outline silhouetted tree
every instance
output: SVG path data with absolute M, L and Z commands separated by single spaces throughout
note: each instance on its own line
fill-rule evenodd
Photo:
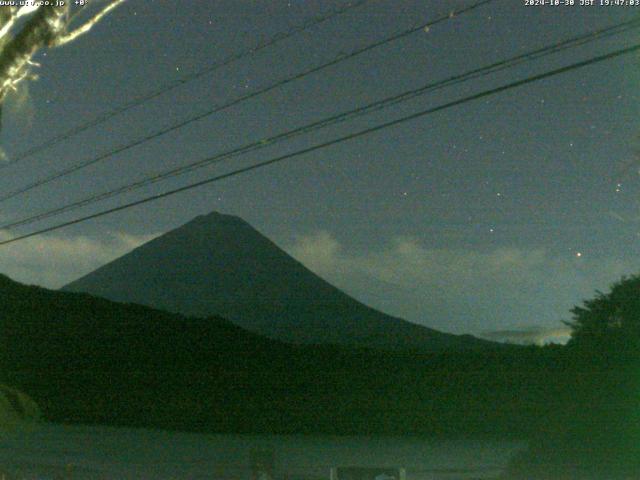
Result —
M 569 345 L 589 349 L 600 352 L 605 351 L 611 354 L 637 354 L 640 350 L 640 274 L 629 277 L 623 277 L 620 281 L 613 284 L 609 293 L 598 292 L 594 299 L 584 301 L 582 306 L 577 306 L 572 309 L 573 321 L 567 323 L 572 329 L 572 337 Z

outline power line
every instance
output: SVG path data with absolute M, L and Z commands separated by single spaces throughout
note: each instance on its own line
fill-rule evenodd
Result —
M 166 134 L 233 106 L 320 71 L 379 47 L 387 44 L 421 30 L 428 26 L 432 26 L 457 16 L 471 11 L 495 0 L 482 0 L 474 4 L 440 17 L 418 27 L 413 27 L 364 47 L 355 50 L 347 54 L 342 54 L 329 61 L 298 73 L 265 87 L 242 96 L 166 128 L 148 135 L 123 146 L 118 147 L 94 158 L 74 165 L 17 189 L 0 196 L 0 202 L 10 199 L 94 164 Z
M 179 87 L 247 57 L 287 39 L 310 28 L 320 24 L 368 2 L 370 0 L 359 0 L 331 11 L 324 15 L 307 19 L 301 24 L 286 31 L 277 33 L 269 39 L 253 47 L 231 55 L 221 61 L 194 72 L 144 95 L 134 99 L 111 111 L 105 113 L 86 123 L 80 125 L 47 140 L 19 154 L 10 161 L 0 164 L 0 169 L 10 166 L 49 148 L 76 135 L 101 124 L 112 118 L 158 97 Z
M 60 229 L 86 221 L 127 209 L 218 181 L 255 170 L 299 156 L 366 135 L 432 114 L 449 108 L 525 85 L 580 68 L 624 55 L 632 53 L 640 50 L 640 43 L 633 46 L 622 49 L 533 76 L 475 94 L 387 122 L 318 144 L 226 173 L 212 177 L 161 193 L 149 196 L 135 201 L 62 223 L 0 242 L 0 245 L 5 245 L 38 235 Z
M 640 26 L 640 19 L 635 19 L 577 36 L 482 67 L 460 74 L 411 90 L 323 119 L 271 137 L 265 138 L 237 148 L 180 167 L 172 168 L 135 182 L 98 194 L 90 196 L 63 206 L 21 219 L 14 220 L 4 225 L 0 225 L 0 229 L 8 229 L 29 224 L 103 200 L 147 186 L 237 156 L 262 149 L 285 140 L 386 108 L 430 92 L 510 68 L 525 62 L 533 60 L 609 36 L 627 31 Z

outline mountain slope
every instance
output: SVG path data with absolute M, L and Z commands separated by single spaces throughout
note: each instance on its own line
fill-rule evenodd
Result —
M 356 346 L 429 350 L 480 348 L 490 343 L 471 337 L 446 334 L 387 315 L 363 305 L 314 274 L 238 217 L 213 213 L 200 217 L 159 237 L 64 287 L 65 291 L 86 292 L 116 301 L 139 303 L 174 312 L 196 316 L 219 315 L 246 329 L 280 340 L 297 343 L 326 343 Z

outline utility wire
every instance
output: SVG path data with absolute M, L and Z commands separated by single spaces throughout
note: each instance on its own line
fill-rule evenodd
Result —
M 640 18 L 577 36 L 479 68 L 457 75 L 390 97 L 297 128 L 277 135 L 259 140 L 244 146 L 233 149 L 202 160 L 195 161 L 183 166 L 169 169 L 132 183 L 98 194 L 93 195 L 66 205 L 34 215 L 12 221 L 0 226 L 0 229 L 8 229 L 32 223 L 137 189 L 220 162 L 224 160 L 261 149 L 290 138 L 317 130 L 395 105 L 436 90 L 490 74 L 570 48 L 578 46 L 635 28 L 640 27 Z
M 11 161 L 0 164 L 0 169 L 10 166 L 64 141 L 76 135 L 101 124 L 116 116 L 152 100 L 179 87 L 247 57 L 296 35 L 310 28 L 332 19 L 346 12 L 359 7 L 370 0 L 359 0 L 333 10 L 324 15 L 307 19 L 301 24 L 286 31 L 277 33 L 269 39 L 253 47 L 231 55 L 220 61 L 183 77 L 175 81 L 132 100 L 113 110 L 106 112 L 90 121 L 75 127 L 51 138 L 15 156 Z
M 475 94 L 387 122 L 340 137 L 322 143 L 229 172 L 202 180 L 180 187 L 82 217 L 68 221 L 0 242 L 0 246 L 12 243 L 38 235 L 50 232 L 93 219 L 167 197 L 228 178 L 255 170 L 334 145 L 398 125 L 456 106 L 475 100 L 486 97 L 574 70 L 621 56 L 640 51 L 640 43 L 630 47 L 618 50 L 540 74 L 532 76 Z
M 428 26 L 434 25 L 471 11 L 495 0 L 483 0 L 470 6 L 440 17 L 418 27 L 414 27 L 346 54 L 340 54 L 330 61 L 293 75 L 270 85 L 247 94 L 173 125 L 148 135 L 123 146 L 118 147 L 92 159 L 74 165 L 17 189 L 0 196 L 0 202 L 10 199 L 94 164 L 166 134 L 221 111 L 305 77 L 362 54 L 380 46 L 387 44 L 421 30 Z

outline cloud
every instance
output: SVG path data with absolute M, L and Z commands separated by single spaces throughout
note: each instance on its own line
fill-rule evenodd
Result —
M 291 252 L 294 257 L 302 261 L 306 267 L 318 274 L 330 274 L 336 269 L 340 252 L 340 244 L 327 232 L 322 231 L 314 235 L 298 237 L 297 241 L 292 247 Z
M 0 273 L 7 275 L 17 281 L 30 284 L 35 284 L 50 288 L 58 288 L 73 280 L 118 257 L 158 235 L 135 236 L 123 233 L 114 233 L 98 239 L 84 236 L 72 237 L 64 237 L 52 235 L 37 236 L 14 243 L 0 246 Z M 0 241 L 13 237 L 6 232 L 0 232 Z
M 449 332 L 482 335 L 488 332 L 511 331 L 515 340 L 539 342 L 554 332 L 564 339 L 561 321 L 570 319 L 569 310 L 584 299 L 592 297 L 596 289 L 605 290 L 612 282 L 633 271 L 629 263 L 613 258 L 591 258 L 553 255 L 543 249 L 526 249 L 511 247 L 501 247 L 489 250 L 430 248 L 413 238 L 400 236 L 393 238 L 383 247 L 373 250 L 347 253 L 330 233 L 324 231 L 299 237 L 286 250 L 313 271 L 365 303 L 393 315 Z M 536 325 L 546 330 L 520 332 L 522 325 Z

